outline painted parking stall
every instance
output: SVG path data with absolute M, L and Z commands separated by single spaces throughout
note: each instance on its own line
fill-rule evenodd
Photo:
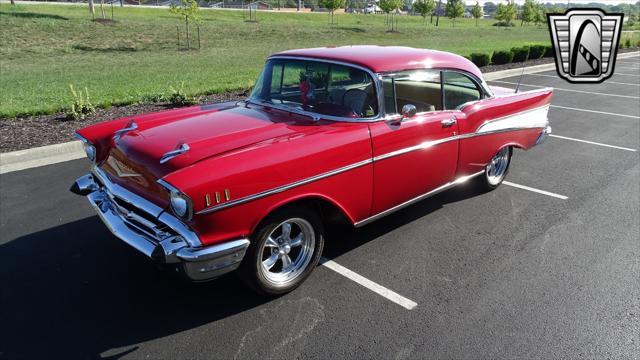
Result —
M 466 184 L 409 207 L 356 231 L 338 230 L 327 243 L 325 261 L 297 291 L 273 300 L 258 299 L 229 276 L 207 284 L 187 284 L 155 268 L 110 235 L 83 200 L 66 191 L 70 182 L 88 169 L 85 159 L 1 174 L 0 228 L 1 302 L 12 311 L 3 312 L 0 352 L 9 354 L 21 349 L 34 357 L 195 358 L 242 358 L 254 356 L 269 358 L 353 358 L 496 357 L 575 357 L 577 353 L 590 357 L 634 357 L 637 322 L 637 252 L 640 161 L 640 112 L 637 99 L 560 90 L 554 94 L 549 115 L 555 136 L 528 152 L 516 151 L 505 186 L 481 195 Z M 573 90 L 637 96 L 632 87 L 607 82 L 589 87 L 564 83 L 551 77 L 525 75 L 523 83 L 539 86 L 556 86 Z M 617 73 L 610 81 L 632 83 L 638 79 Z M 498 80 L 517 83 L 518 76 Z M 76 345 L 72 348 L 66 345 L 71 337 Z

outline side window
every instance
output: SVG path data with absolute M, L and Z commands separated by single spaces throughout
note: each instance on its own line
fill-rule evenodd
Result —
M 459 109 L 464 104 L 471 101 L 475 101 L 481 99 L 481 93 L 475 83 L 468 77 L 460 73 L 449 71 L 445 71 L 443 74 L 444 96 L 444 103 L 445 109 L 450 110 Z
M 397 113 L 405 104 L 411 104 L 415 106 L 418 112 L 424 112 L 442 110 L 442 95 L 440 77 L 440 72 L 435 70 L 421 70 L 399 73 L 393 79 L 393 83 L 392 87 L 395 94 L 395 107 L 391 107 L 396 111 L 389 111 L 389 105 L 386 104 L 392 102 L 387 100 L 391 93 L 385 85 L 385 108 L 387 113 Z

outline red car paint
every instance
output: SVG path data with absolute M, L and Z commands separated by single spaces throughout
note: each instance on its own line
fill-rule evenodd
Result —
M 401 122 L 397 115 L 368 122 L 326 120 L 315 121 L 303 115 L 248 103 L 227 103 L 192 107 L 124 118 L 93 125 L 77 132 L 97 147 L 97 164 L 107 172 L 112 180 L 164 208 L 168 207 L 168 193 L 157 182 L 160 178 L 179 189 L 192 200 L 194 216 L 187 223 L 198 235 L 204 246 L 251 235 L 261 220 L 276 208 L 303 199 L 316 199 L 332 205 L 354 224 L 461 177 L 481 171 L 496 152 L 507 145 L 527 149 L 535 144 L 544 126 L 522 126 L 506 131 L 474 135 L 485 124 L 547 106 L 553 94 L 550 88 L 510 95 L 502 88 L 500 94 L 477 101 L 459 110 L 427 112 Z M 482 79 L 481 71 L 469 61 L 459 56 L 443 52 L 397 47 L 358 46 L 287 51 L 274 55 L 336 61 L 363 67 L 377 74 L 412 69 L 456 69 Z M 198 213 L 210 208 L 282 187 L 286 189 L 208 213 Z M 159 158 L 184 143 L 189 145 L 189 151 L 161 165 Z M 138 128 L 123 135 L 117 143 L 113 139 L 114 132 L 127 126 L 133 119 Z M 360 165 L 317 180 L 313 178 L 354 164 Z M 129 170 L 143 175 L 135 179 L 120 176 Z M 442 126 L 441 120 L 457 118 L 457 123 L 449 127 Z M 310 179 L 289 189 L 287 185 Z M 417 146 L 417 151 L 402 152 Z

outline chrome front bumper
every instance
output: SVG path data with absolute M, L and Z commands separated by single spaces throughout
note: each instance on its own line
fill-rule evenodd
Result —
M 212 246 L 202 246 L 197 235 L 177 218 L 149 201 L 110 181 L 107 175 L 96 166 L 90 174 L 80 177 L 72 186 L 70 191 L 87 197 L 101 219 L 113 234 L 148 257 L 162 264 L 176 264 L 189 279 L 196 281 L 209 280 L 236 269 L 239 265 L 249 244 L 248 239 L 240 239 Z
M 553 129 L 549 126 L 546 126 L 541 132 L 536 141 L 534 146 L 537 145 L 538 145 L 545 141 L 549 134 L 551 134 L 552 130 Z

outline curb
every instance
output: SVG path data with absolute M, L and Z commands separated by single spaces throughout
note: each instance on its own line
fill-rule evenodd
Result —
M 0 153 L 0 174 L 7 173 L 62 162 L 73 160 L 85 157 L 83 147 L 81 141 L 72 141 L 70 142 L 16 151 L 4 153 Z M 523 72 L 522 68 L 510 69 L 483 74 L 484 80 L 489 81 L 514 76 L 518 76 Z M 529 74 L 547 71 L 555 69 L 555 63 L 524 67 L 524 74 Z M 618 54 L 618 59 L 630 58 L 640 55 L 640 51 Z
M 62 162 L 78 159 L 84 157 L 85 155 L 82 143 L 79 141 L 72 141 L 70 142 L 51 145 L 16 151 L 4 153 L 0 153 L 0 174 L 6 173 Z

